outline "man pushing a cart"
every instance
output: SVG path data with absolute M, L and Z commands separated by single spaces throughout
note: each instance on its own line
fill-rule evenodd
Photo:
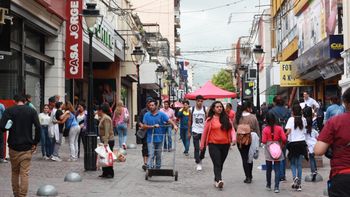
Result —
M 166 114 L 158 110 L 157 101 L 153 100 L 148 103 L 149 111 L 144 115 L 142 127 L 145 132 L 147 132 L 148 155 L 148 159 L 147 168 L 150 169 L 161 169 L 161 155 L 163 144 L 164 136 L 167 128 L 163 127 L 167 124 L 170 123 L 173 127 L 177 133 L 178 128 L 176 124 L 171 120 L 170 120 Z M 154 167 L 154 165 L 154 158 L 156 163 Z

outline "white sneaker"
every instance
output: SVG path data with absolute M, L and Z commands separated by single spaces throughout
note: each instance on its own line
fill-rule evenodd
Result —
M 202 169 L 202 165 L 201 164 L 197 164 L 196 170 L 199 171 L 203 170 Z
M 51 159 L 52 161 L 61 162 L 63 160 L 59 158 L 60 157 L 52 156 Z

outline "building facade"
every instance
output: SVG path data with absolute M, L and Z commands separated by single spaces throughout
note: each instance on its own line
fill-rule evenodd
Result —
M 345 0 L 343 2 L 343 26 L 344 32 L 343 30 L 344 36 L 344 52 L 342 52 L 342 56 L 344 60 L 344 73 L 342 76 L 341 80 L 339 81 L 339 85 L 342 89 L 343 92 L 348 88 L 350 87 L 350 2 Z
M 38 111 L 42 108 L 43 104 L 47 102 L 47 98 L 53 95 L 57 95 L 64 96 L 64 56 L 64 31 L 65 27 L 64 23 L 65 17 L 64 10 L 65 2 L 51 3 L 51 1 L 21 0 L 9 0 L 10 7 L 9 16 L 12 17 L 12 23 L 8 40 L 10 40 L 10 54 L 4 55 L 0 61 L 0 76 L 1 84 L 0 97 L 3 99 L 13 99 L 14 95 L 19 93 L 32 95 L 32 102 Z M 0 45 L 4 44 L 1 41 Z

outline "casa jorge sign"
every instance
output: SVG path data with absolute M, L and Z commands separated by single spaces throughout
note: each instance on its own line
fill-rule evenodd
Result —
M 83 79 L 83 31 L 82 26 L 80 22 L 79 14 L 81 14 L 83 7 L 83 0 L 67 0 L 66 5 L 66 54 L 65 59 L 66 57 L 65 64 L 65 77 L 69 79 Z

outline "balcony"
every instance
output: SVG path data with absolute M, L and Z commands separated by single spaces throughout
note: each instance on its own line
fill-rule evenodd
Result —
M 175 54 L 177 56 L 181 56 L 181 51 L 180 47 L 176 47 Z
M 175 21 L 174 25 L 175 23 L 175 28 L 181 28 L 180 19 L 180 18 L 175 16 L 174 19 L 175 17 L 174 23 Z
M 174 30 L 175 42 L 181 42 L 180 35 L 180 34 L 177 30 L 177 29 Z
M 181 42 L 180 35 L 178 32 L 176 32 L 175 37 L 175 42 Z

